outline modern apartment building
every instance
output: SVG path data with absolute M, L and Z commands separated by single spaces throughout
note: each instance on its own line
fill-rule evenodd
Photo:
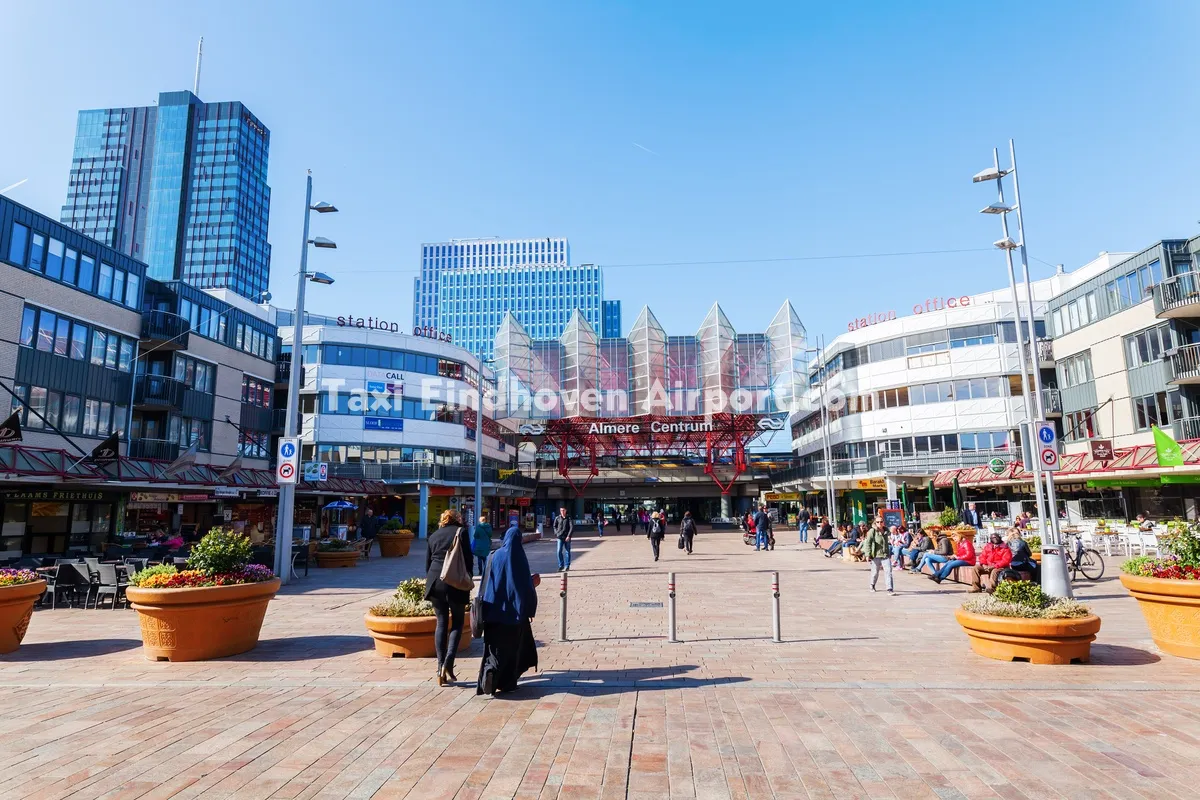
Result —
M 620 338 L 622 334 L 621 301 L 617 300 L 602 300 L 602 321 L 601 338 Z
M 61 210 L 62 223 L 148 265 L 147 277 L 166 282 L 180 280 L 202 289 L 228 289 L 257 303 L 268 286 L 271 252 L 267 239 L 270 197 L 267 175 L 270 132 L 241 102 L 204 103 L 189 91 L 160 93 L 157 106 L 87 110 L 79 112 L 66 202 Z

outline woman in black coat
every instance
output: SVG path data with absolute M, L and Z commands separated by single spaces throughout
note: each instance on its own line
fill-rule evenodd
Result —
M 449 510 L 443 512 L 439 520 L 439 528 L 429 537 L 426 562 L 426 589 L 425 598 L 433 605 L 437 619 L 435 633 L 435 650 L 437 658 L 437 679 L 440 687 L 456 679 L 453 667 L 464 624 L 465 608 L 470 600 L 470 592 L 446 584 L 440 579 L 446 558 L 450 552 L 456 537 L 459 541 L 460 552 L 467 574 L 472 574 L 472 552 L 469 534 L 455 511 Z

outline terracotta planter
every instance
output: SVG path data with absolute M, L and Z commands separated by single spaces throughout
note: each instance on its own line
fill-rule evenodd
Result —
M 400 656 L 408 658 L 430 658 L 435 656 L 434 634 L 436 626 L 436 617 L 390 617 L 378 616 L 367 613 L 363 618 L 368 631 L 374 640 L 377 653 L 388 658 Z M 468 649 L 472 642 L 470 614 L 469 608 L 465 615 L 465 622 L 458 649 L 460 655 Z
M 356 567 L 361 553 L 356 549 L 341 551 L 317 551 L 316 558 L 317 565 L 322 568 L 339 568 Z
M 149 660 L 188 661 L 213 659 L 242 653 L 255 648 L 268 604 L 280 587 L 280 580 L 275 578 L 265 582 L 216 587 L 159 589 L 128 587 L 125 593 L 139 615 L 144 653 Z
M 4 587 L 0 587 L 0 654 L 10 653 L 17 650 L 25 635 L 32 615 L 35 602 L 46 588 L 46 581 L 38 580 L 30 583 Z
M 1031 553 L 1031 557 L 1033 561 L 1039 564 L 1041 563 L 1042 557 L 1041 551 Z
M 960 608 L 956 610 L 956 618 L 967 634 L 975 653 L 989 658 L 1006 661 L 1024 659 L 1036 664 L 1069 664 L 1075 661 L 1086 662 L 1090 659 L 1090 646 L 1101 626 L 1101 619 L 1094 615 L 1068 619 L 1027 619 L 975 614 Z
M 1183 658 L 1200 659 L 1200 581 L 1165 579 L 1121 574 L 1120 579 L 1125 588 L 1137 599 L 1155 644 L 1164 652 Z
M 379 543 L 381 557 L 405 557 L 409 552 L 412 541 L 415 537 L 411 532 L 403 533 L 399 532 L 393 533 L 380 532 L 376 535 L 376 539 Z

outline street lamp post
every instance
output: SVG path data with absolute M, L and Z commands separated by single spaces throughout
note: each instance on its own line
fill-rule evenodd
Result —
M 303 237 L 293 330 L 291 366 L 285 410 L 284 438 L 293 438 L 298 435 L 297 418 L 299 407 L 299 395 L 306 281 L 327 285 L 332 284 L 334 279 L 321 272 L 309 273 L 307 269 L 308 245 L 324 249 L 335 249 L 337 244 L 323 237 L 309 238 L 311 210 L 322 214 L 336 212 L 337 208 L 327 202 L 312 203 L 312 180 L 310 171 L 307 177 Z M 281 483 L 277 512 L 275 562 L 275 572 L 284 585 L 290 581 L 296 483 Z
M 831 525 L 837 525 L 832 473 L 832 461 L 828 427 L 829 423 L 827 405 L 825 395 L 824 335 L 821 334 L 817 348 L 808 348 L 805 352 L 816 353 L 818 358 L 819 396 L 819 401 L 821 408 L 822 452 L 825 469 L 825 485 L 827 497 L 826 510 Z
M 993 148 L 993 166 L 973 176 L 973 182 L 996 181 L 998 201 L 982 209 L 981 213 L 997 215 L 1001 217 L 1003 237 L 993 244 L 1005 252 L 1013 301 L 1015 326 L 1017 334 L 1019 363 L 1022 374 L 1022 395 L 1028 421 L 1021 426 L 1022 441 L 1030 455 L 1028 467 L 1032 473 L 1040 530 L 1048 545 L 1054 546 L 1050 552 L 1042 551 L 1042 587 L 1047 594 L 1057 597 L 1073 597 L 1060 545 L 1052 475 L 1048 473 L 1043 487 L 1043 472 L 1033 441 L 1035 421 L 1042 418 L 1040 370 L 1037 359 L 1034 310 L 1030 275 L 1026 256 L 1015 164 L 1015 151 L 1010 139 L 1011 166 L 1007 169 L 1000 169 L 997 149 Z M 1021 249 L 1026 291 L 1028 324 L 1026 334 L 1012 255 L 1017 248 Z M 1003 177 L 1013 174 L 1016 207 L 1007 205 L 1004 198 Z M 1014 242 L 1009 235 L 1007 214 L 1015 209 L 1018 213 L 1018 233 L 1021 243 Z M 1049 504 L 1048 515 L 1043 488 L 1047 489 Z M 1028 336 L 1029 352 L 1027 357 L 1023 340 Z

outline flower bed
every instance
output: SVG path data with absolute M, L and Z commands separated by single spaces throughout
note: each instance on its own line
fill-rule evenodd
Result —
M 1090 658 L 1090 645 L 1100 628 L 1101 620 L 1090 612 L 1087 606 L 1074 600 L 1050 598 L 1043 593 L 1040 586 L 1025 582 L 1006 581 L 999 584 L 993 595 L 969 599 L 956 612 L 956 618 L 968 636 L 974 652 L 985 657 L 1006 661 L 1025 660 L 1039 664 L 1069 664 L 1073 662 L 1087 662 Z
M 1122 564 L 1121 582 L 1138 601 L 1154 642 L 1164 652 L 1184 658 L 1200 659 L 1200 530 L 1195 523 L 1175 521 L 1168 523 L 1168 533 L 1159 538 L 1161 555 L 1135 557 Z
M 377 653 L 385 657 L 427 658 L 435 656 L 434 635 L 436 619 L 432 605 L 424 599 L 426 584 L 423 578 L 411 578 L 400 583 L 394 595 L 387 602 L 371 607 L 364 617 L 364 622 L 375 643 Z M 472 642 L 470 613 L 468 607 L 459 646 L 460 653 L 466 650 Z
M 35 602 L 45 590 L 47 583 L 35 572 L 23 569 L 6 569 L 0 569 L 0 654 L 12 652 L 18 649 L 28 628 L 32 615 Z
M 185 661 L 210 659 L 245 652 L 256 646 L 268 603 L 278 590 L 280 582 L 267 567 L 250 564 L 251 546 L 248 539 L 230 530 L 213 529 L 194 548 L 185 571 L 167 565 L 147 569 L 135 575 L 126 593 L 134 609 L 138 611 L 145 656 L 151 660 Z

